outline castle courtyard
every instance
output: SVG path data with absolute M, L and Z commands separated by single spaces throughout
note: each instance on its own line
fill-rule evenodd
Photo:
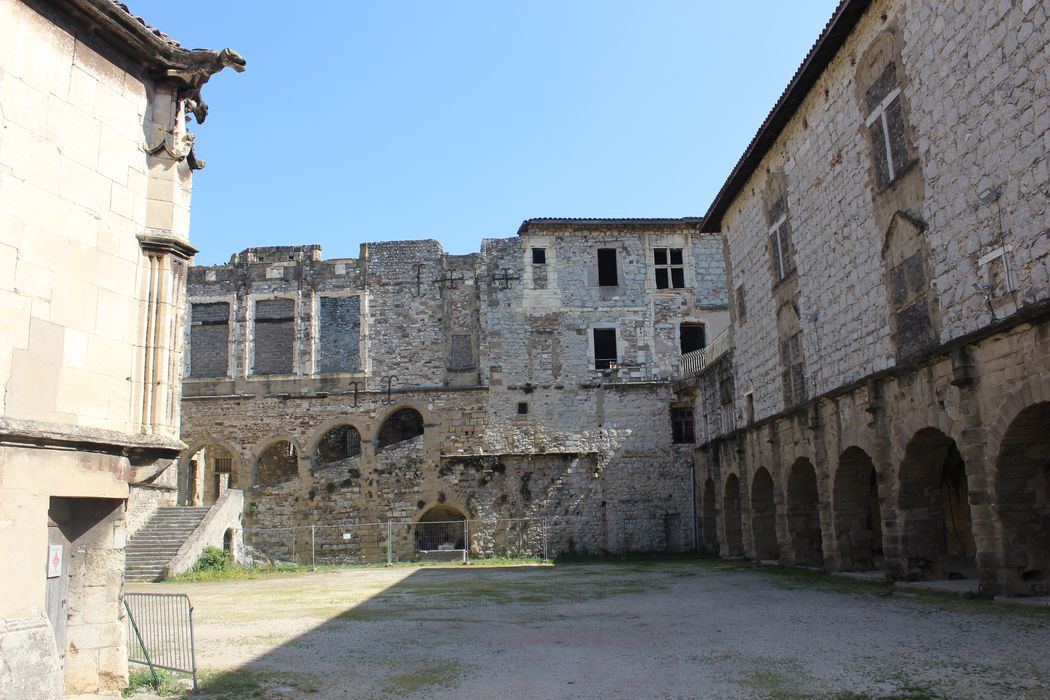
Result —
M 195 607 L 197 651 L 203 697 L 487 698 L 764 697 L 1040 698 L 1050 696 L 1046 651 L 1050 642 L 1050 608 L 1026 607 L 857 582 L 820 573 L 706 559 L 499 568 L 362 568 L 209 583 L 128 584 L 128 591 L 187 592 Z

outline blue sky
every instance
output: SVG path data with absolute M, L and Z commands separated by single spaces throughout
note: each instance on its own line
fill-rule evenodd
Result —
M 478 251 L 481 238 L 513 236 L 522 220 L 531 217 L 670 217 L 702 215 L 834 10 L 837 0 L 735 3 L 596 0 L 505 2 L 414 0 L 311 2 L 183 0 L 162 3 L 130 0 L 131 10 L 188 47 L 234 48 L 247 58 L 247 72 L 215 75 L 203 92 L 212 110 L 205 124 L 193 127 L 206 169 L 195 175 L 191 233 L 199 264 L 216 264 L 247 246 L 323 243 L 325 257 L 355 257 L 365 241 L 435 238 L 454 254 Z

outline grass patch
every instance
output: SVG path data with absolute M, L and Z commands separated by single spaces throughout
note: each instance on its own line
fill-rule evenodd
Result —
M 395 562 L 389 565 L 384 563 L 366 564 L 320 564 L 313 566 L 307 564 L 279 563 L 257 566 L 231 565 L 226 568 L 215 568 L 189 571 L 160 581 L 160 583 L 190 583 L 249 580 L 278 575 L 296 575 L 331 572 L 364 568 L 435 568 L 462 569 L 466 567 L 462 562 Z M 495 568 L 521 566 L 552 566 L 540 559 L 506 558 L 492 558 L 490 559 L 471 559 L 466 566 L 480 568 Z
M 121 692 L 124 697 L 130 697 L 142 692 L 147 692 L 166 697 L 178 697 L 184 695 L 188 687 L 172 672 L 157 668 L 157 675 L 160 686 L 155 689 L 153 685 L 153 676 L 148 669 L 140 670 L 136 669 L 129 674 L 129 686 Z
M 318 693 L 319 687 L 305 676 L 296 674 L 256 671 L 240 669 L 232 671 L 207 672 L 202 675 L 199 691 L 186 697 L 203 697 L 212 700 L 236 700 L 243 698 L 269 699 L 287 697 L 290 691 L 306 694 Z
M 384 688 L 385 695 L 400 697 L 432 687 L 451 689 L 459 678 L 463 670 L 460 664 L 453 662 L 443 664 L 423 666 L 410 671 L 394 675 L 389 678 Z

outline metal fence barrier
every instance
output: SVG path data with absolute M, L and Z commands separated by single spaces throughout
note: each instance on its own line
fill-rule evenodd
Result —
M 153 675 L 154 687 L 158 685 L 156 668 L 192 674 L 193 688 L 197 690 L 197 674 L 193 630 L 193 607 L 188 596 L 183 594 L 125 593 L 124 603 L 128 620 L 128 662 L 147 665 Z
M 312 565 L 329 564 L 387 564 L 412 562 L 457 561 L 467 563 L 473 559 L 533 559 L 546 561 L 561 556 L 664 554 L 695 552 L 699 541 L 696 518 L 674 514 L 612 518 L 569 516 L 522 518 L 484 518 L 435 522 L 397 521 L 337 524 L 315 524 L 284 528 L 245 528 L 245 542 L 252 550 L 253 560 Z

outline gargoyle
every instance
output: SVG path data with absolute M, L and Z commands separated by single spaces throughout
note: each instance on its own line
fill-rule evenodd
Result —
M 208 107 L 201 96 L 201 89 L 213 75 L 228 67 L 232 68 L 237 72 L 244 72 L 246 64 L 246 60 L 233 50 L 227 48 L 218 52 L 207 50 L 194 50 L 190 52 L 192 58 L 191 65 L 181 68 L 174 68 L 166 70 L 166 76 L 182 81 L 183 86 L 179 93 L 179 99 L 184 100 L 186 110 L 193 114 L 197 123 L 203 123 L 208 113 Z

